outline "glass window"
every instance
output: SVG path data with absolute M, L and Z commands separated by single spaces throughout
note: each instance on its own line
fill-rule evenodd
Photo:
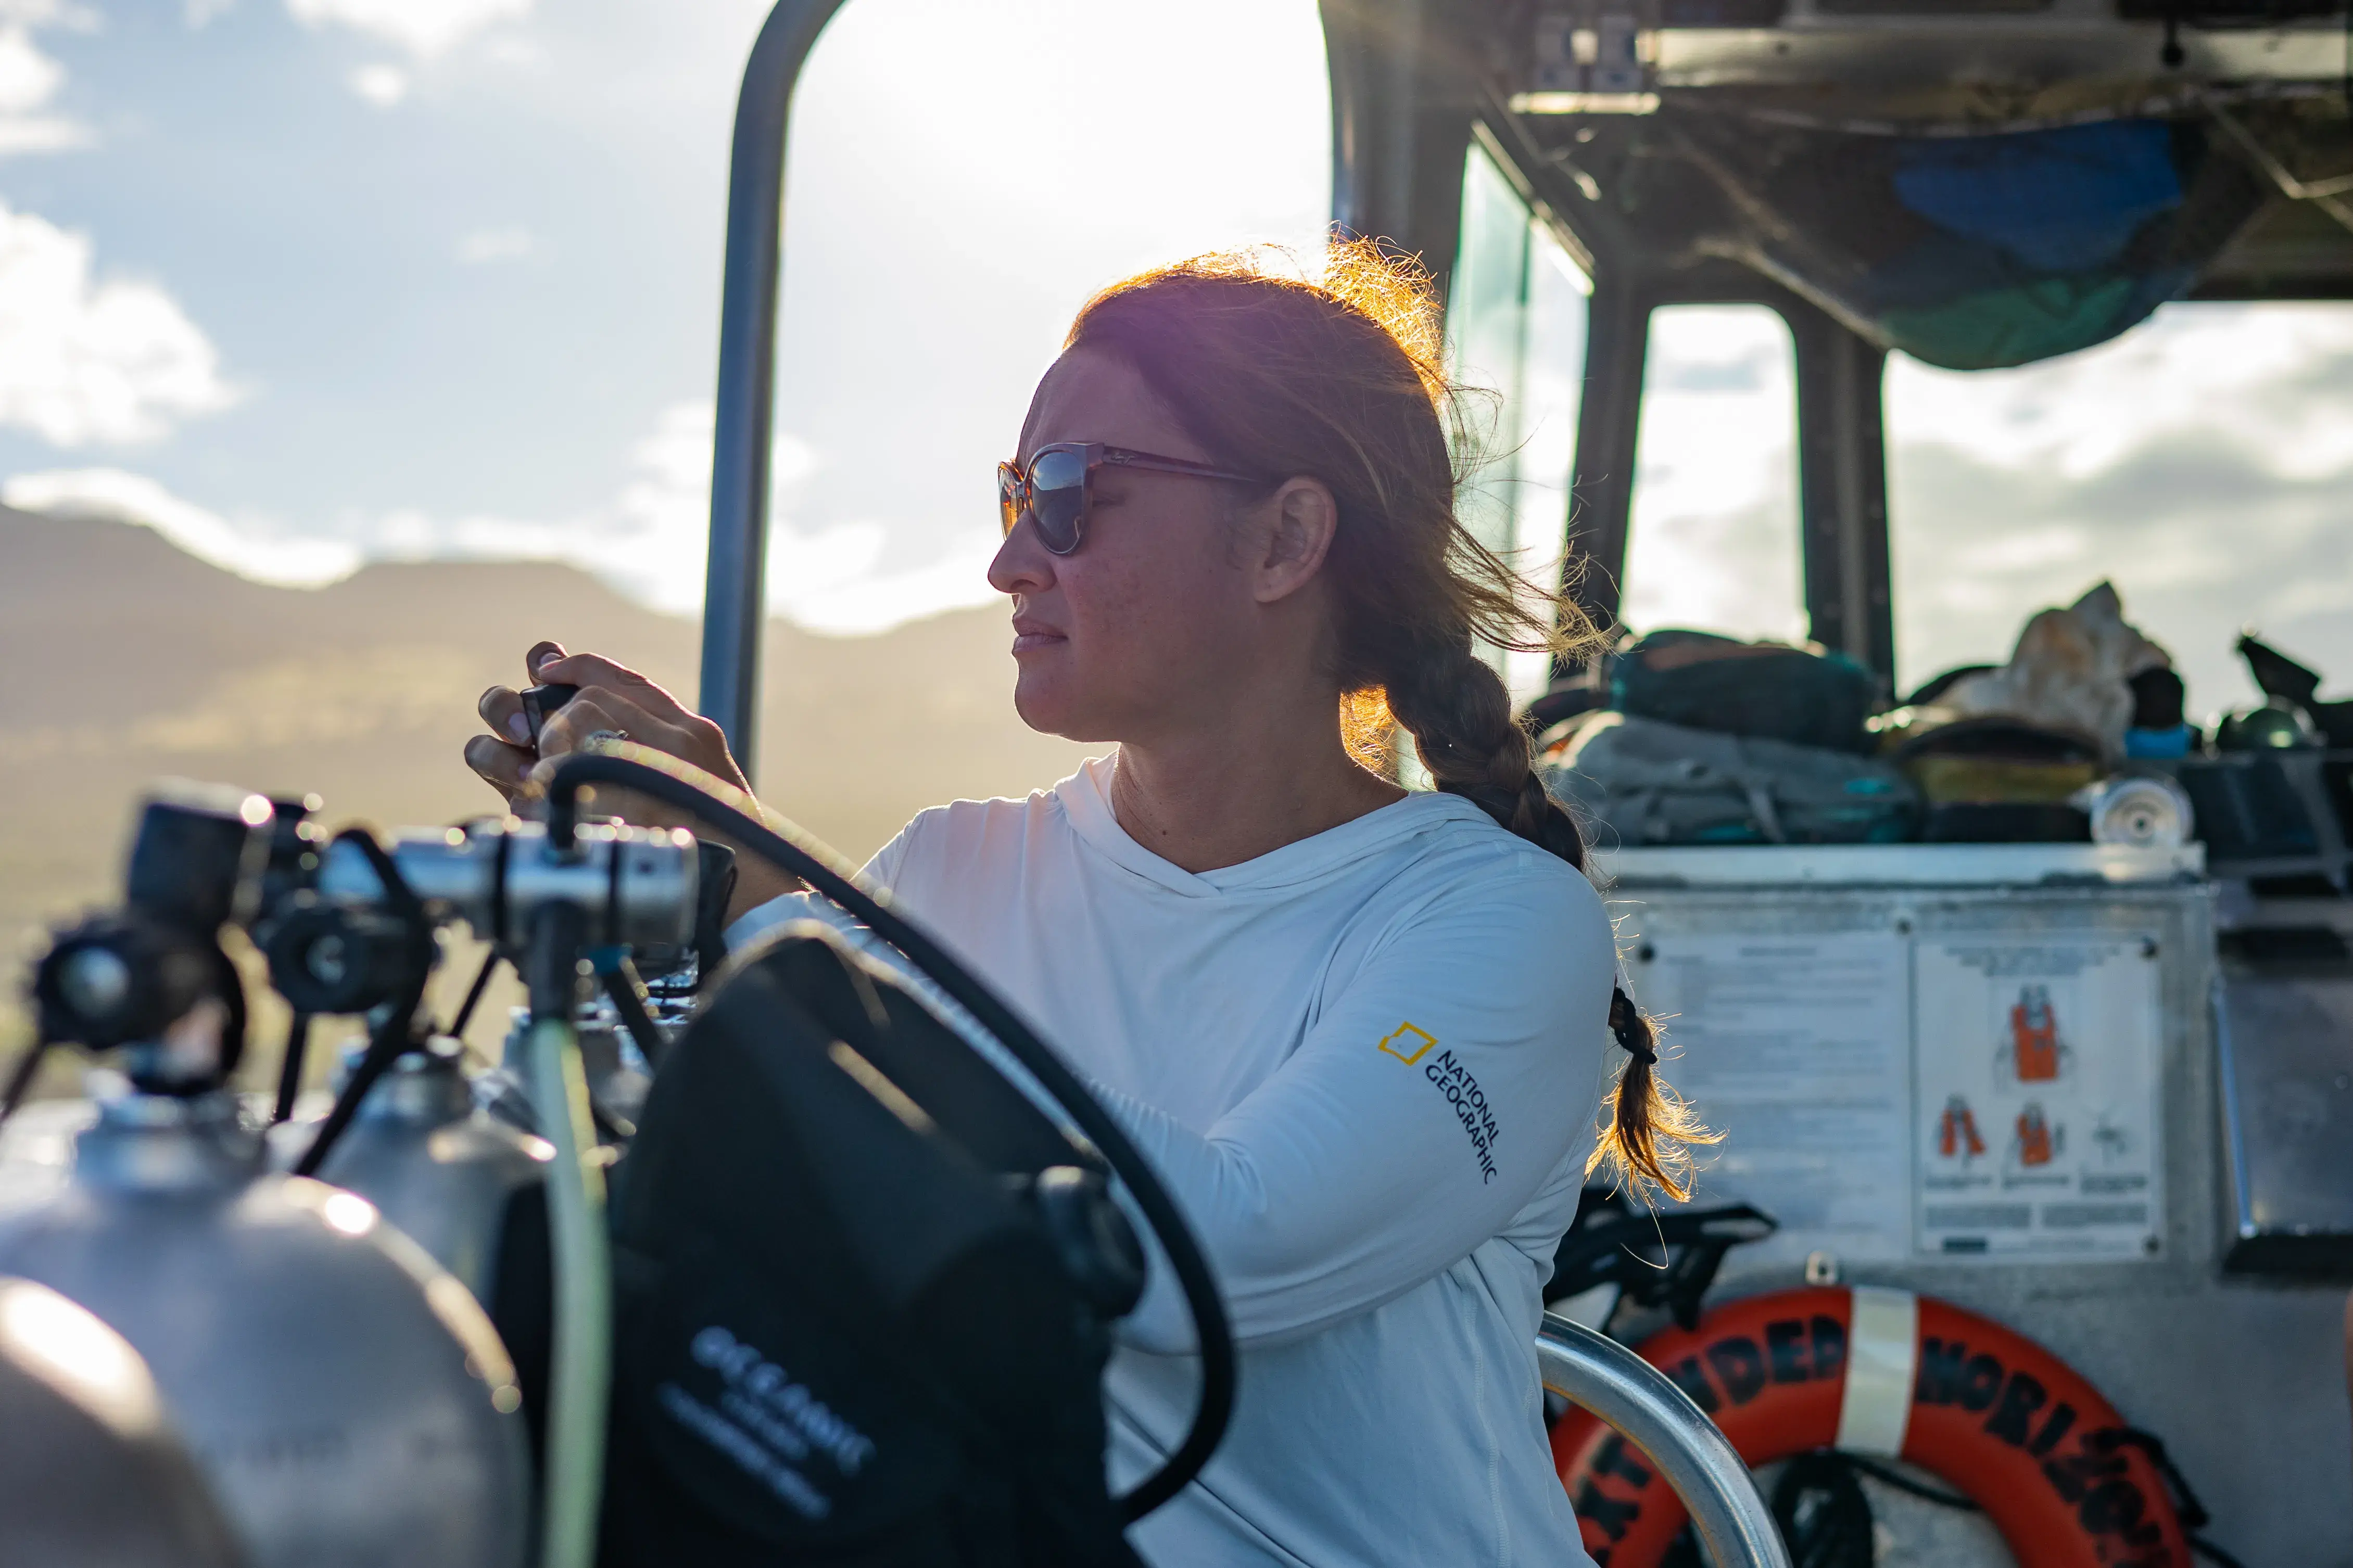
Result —
M 1806 635 L 1799 548 L 1793 339 L 1779 314 L 1762 305 L 1687 305 L 1659 308 L 1651 319 L 1620 619 L 1638 631 L 1685 626 L 1750 638 L 1800 639 Z
M 2256 700 L 2232 645 L 2243 626 L 2327 676 L 2324 692 L 2353 691 L 2353 303 L 2261 302 L 2168 305 L 2130 333 L 2073 355 L 2011 370 L 1957 374 L 1894 356 L 1886 381 L 1894 592 L 1900 679 L 1908 689 L 1955 665 L 2003 661 L 2025 619 L 2041 607 L 2068 603 L 2103 578 L 2116 584 L 2127 617 L 2170 651 L 2187 683 L 2193 718 Z
M 1539 223 L 1484 153 L 1474 145 L 1466 161 L 1461 239 L 1448 298 L 1449 349 L 1456 378 L 1492 395 L 1471 407 L 1486 462 L 1462 502 L 1465 522 L 1490 546 L 1504 553 L 1531 579 L 1548 587 L 1556 582 L 1567 520 L 1567 483 L 1581 393 L 1589 280 L 1546 226 Z M 1548 679 L 1548 660 L 1542 655 L 1513 655 L 1504 665 L 1507 679 L 1521 701 L 1541 690 Z

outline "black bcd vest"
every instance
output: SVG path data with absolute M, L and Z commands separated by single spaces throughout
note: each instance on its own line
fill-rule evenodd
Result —
M 1132 1308 L 1143 1284 L 1143 1255 L 1087 1142 L 1065 1131 L 889 976 L 813 921 L 786 928 L 733 962 L 706 1007 L 661 1066 L 613 1187 L 616 1356 L 601 1563 L 605 1568 L 762 1565 L 1138 1568 L 1106 1489 L 1101 1384 L 1112 1321 Z

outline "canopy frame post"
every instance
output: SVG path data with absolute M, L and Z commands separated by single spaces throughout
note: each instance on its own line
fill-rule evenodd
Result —
M 1777 305 L 1791 330 L 1795 348 L 1804 600 L 1812 640 L 1856 659 L 1878 679 L 1883 698 L 1894 699 L 1895 675 L 1883 392 L 1886 353 L 1811 303 L 1793 296 Z
M 1418 258 L 1442 296 L 1448 286 L 1460 242 L 1463 168 L 1478 105 L 1475 77 L 1459 53 L 1469 37 L 1460 0 L 1319 0 L 1332 92 L 1333 224 L 1342 234 L 1388 242 Z
M 783 264 L 784 179 L 792 95 L 818 37 L 845 0 L 777 0 L 752 47 L 739 94 L 732 143 L 699 698 L 699 710 L 718 723 L 748 782 L 756 775 L 777 318 Z

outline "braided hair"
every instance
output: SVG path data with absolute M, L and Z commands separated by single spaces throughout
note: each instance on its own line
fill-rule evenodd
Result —
M 1479 647 L 1574 653 L 1599 641 L 1577 606 L 1535 588 L 1461 522 L 1456 500 L 1477 466 L 1466 392 L 1446 377 L 1440 311 L 1428 276 L 1414 262 L 1366 241 L 1335 242 L 1312 280 L 1270 249 L 1210 255 L 1157 268 L 1105 289 L 1079 313 L 1065 347 L 1104 350 L 1128 362 L 1203 448 L 1240 472 L 1321 479 L 1339 503 L 1339 525 L 1325 562 L 1335 615 L 1328 657 L 1343 698 L 1343 727 L 1360 762 L 1391 770 L 1390 737 L 1404 730 L 1437 787 L 1472 801 L 1508 831 L 1584 869 L 1587 847 L 1577 822 L 1546 787 L 1500 676 L 1477 655 Z M 1621 1180 L 1688 1195 L 1689 1145 L 1714 1138 L 1658 1078 L 1656 1030 L 1620 986 L 1612 992 L 1608 1024 L 1625 1054 L 1588 1172 L 1608 1162 Z

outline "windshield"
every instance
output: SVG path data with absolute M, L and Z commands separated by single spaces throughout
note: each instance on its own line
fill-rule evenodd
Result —
M 1910 689 L 1947 667 L 2004 660 L 2023 620 L 2041 606 L 2067 603 L 2105 577 L 2120 590 L 2127 617 L 2169 651 L 2186 679 L 2193 720 L 2258 698 L 2231 647 L 2243 626 L 2325 674 L 2324 692 L 2353 690 L 2353 302 L 2174 304 L 2110 343 L 2019 369 L 1955 374 L 1894 355 L 1885 382 L 1894 589 L 1900 689 Z
M 1623 620 L 1638 633 L 1681 626 L 1752 638 L 1803 638 L 1808 631 L 1800 588 L 1794 350 L 1790 331 L 1778 313 L 1762 304 L 1666 306 L 1654 310 L 1650 321 L 1624 581 Z
M 1474 145 L 1466 157 L 1461 239 L 1447 292 L 1447 327 L 1452 374 L 1473 391 L 1463 405 L 1481 462 L 1461 501 L 1464 520 L 1484 543 L 1508 555 L 1529 580 L 1546 586 L 1556 583 L 1568 510 L 1568 482 L 1581 395 L 1589 281 L 1548 228 L 1535 217 L 1484 152 Z M 1550 662 L 1542 655 L 1514 654 L 1503 662 L 1507 680 L 1520 700 L 1544 689 Z

